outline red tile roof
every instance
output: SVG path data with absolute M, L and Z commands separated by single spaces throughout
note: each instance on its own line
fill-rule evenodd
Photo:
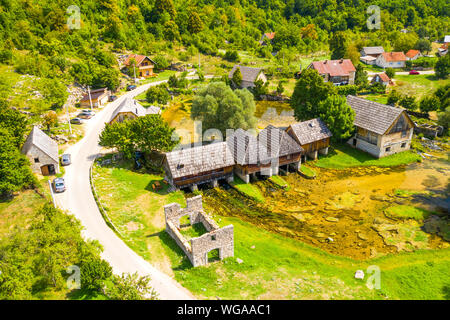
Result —
M 420 54 L 420 51 L 418 50 L 414 50 L 413 49 L 409 50 L 406 54 L 405 53 L 406 57 L 410 58 L 414 58 L 416 55 Z
M 144 55 L 130 54 L 127 58 L 124 63 L 124 65 L 129 65 L 129 61 L 134 58 L 134 59 L 136 62 L 136 66 L 138 66 L 143 62 L 145 58 L 147 58 L 154 63 L 154 61 L 149 58 L 148 57 Z
M 390 78 L 388 77 L 386 73 L 382 72 L 384 73 L 380 73 L 374 76 L 374 78 L 378 75 L 380 78 L 382 82 L 390 82 Z
M 342 59 L 340 60 L 331 60 L 315 61 L 311 63 L 312 67 L 317 70 L 321 74 L 328 74 L 331 76 L 347 76 L 351 71 L 355 72 L 356 70 L 353 64 L 350 59 Z
M 268 39 L 272 40 L 274 37 L 276 33 L 274 32 L 270 32 L 272 33 L 265 33 L 265 35 Z
M 384 58 L 386 62 L 405 61 L 406 61 L 406 57 L 404 53 L 402 52 L 384 52 L 386 53 L 382 53 L 382 55 Z

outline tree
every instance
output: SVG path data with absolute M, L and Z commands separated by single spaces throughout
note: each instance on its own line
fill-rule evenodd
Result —
M 247 89 L 239 89 L 234 91 L 223 82 L 211 82 L 208 86 L 197 93 L 193 100 L 191 111 L 191 118 L 202 121 L 203 130 L 212 129 L 219 129 L 224 135 L 227 129 L 236 129 L 240 128 L 247 130 L 255 127 L 256 123 L 256 119 L 254 115 L 256 108 L 253 96 Z
M 153 86 L 148 89 L 146 93 L 146 98 L 147 102 L 152 103 L 158 102 L 157 103 L 165 105 L 169 101 L 171 97 L 164 84 L 162 84 L 157 86 Z
M 188 24 L 188 28 L 189 32 L 193 33 L 197 33 L 203 30 L 203 23 L 199 16 L 197 12 L 191 10 L 189 14 Z
M 395 106 L 400 100 L 402 98 L 400 94 L 394 89 L 389 93 L 387 103 L 389 105 Z
M 361 87 L 364 87 L 368 85 L 368 73 L 366 72 L 361 64 L 359 64 L 356 66 L 355 79 L 355 85 L 357 85 Z
M 14 192 L 18 191 L 24 188 L 30 188 L 36 184 L 36 180 L 31 171 L 28 159 L 23 155 L 21 153 L 17 147 L 15 138 L 6 128 L 0 127 L 0 197 L 5 197 L 9 196 Z
M 227 50 L 224 56 L 224 59 L 231 62 L 239 62 L 239 55 L 237 51 L 235 50 Z
M 435 73 L 437 78 L 444 79 L 448 78 L 450 73 L 450 54 L 447 54 L 447 55 L 440 57 L 436 63 L 435 68 Z
M 326 99 L 320 102 L 318 108 L 320 113 L 320 117 L 328 127 L 333 134 L 332 139 L 336 141 L 339 141 L 350 137 L 354 129 L 353 123 L 355 115 L 354 110 L 348 105 L 345 97 L 338 95 L 331 95 Z
M 171 128 L 163 119 L 159 114 L 153 114 L 142 117 L 140 117 L 127 123 L 131 128 L 134 134 L 133 137 L 137 150 L 148 153 L 155 152 L 170 152 L 178 144 L 179 140 L 175 138 L 174 132 L 176 128 Z
M 284 91 L 285 90 L 283 85 L 283 81 L 280 80 L 278 83 L 278 85 L 276 89 L 277 96 L 278 95 L 282 95 L 282 94 Z
M 12 142 L 18 149 L 22 144 L 24 140 L 24 136 L 27 130 L 28 119 L 22 114 L 18 111 L 8 107 L 6 100 L 0 100 L 0 128 L 7 130 L 10 135 Z
M 391 79 L 393 79 L 395 75 L 395 69 L 391 68 L 386 68 L 385 71 L 386 75 Z
M 329 42 L 329 45 L 331 53 L 331 59 L 333 60 L 342 59 L 346 55 L 348 42 L 347 39 L 345 32 L 339 31 L 335 33 L 334 33 L 332 37 Z
M 426 113 L 430 112 L 431 111 L 436 111 L 440 109 L 440 100 L 434 95 L 430 95 L 432 96 L 424 97 L 420 102 L 420 111 Z
M 166 58 L 162 55 L 157 55 L 153 60 L 155 63 L 155 69 L 158 69 L 156 70 L 161 71 L 166 69 L 169 67 L 169 63 Z
M 42 118 L 43 118 L 43 123 L 46 127 L 47 125 L 47 131 L 50 131 L 50 128 L 58 124 L 58 118 L 56 112 L 51 110 L 44 114 Z
M 336 88 L 331 83 L 322 81 L 324 80 L 315 69 L 304 69 L 296 83 L 293 94 L 290 101 L 291 106 L 294 110 L 295 118 L 299 121 L 308 120 L 319 116 L 318 104 L 322 101 L 327 99 L 329 95 L 336 94 Z
M 112 285 L 107 286 L 105 289 L 105 294 L 112 300 L 157 300 L 157 294 L 150 285 L 150 277 L 146 276 L 140 278 L 137 273 L 131 274 L 122 274 L 122 276 L 114 276 Z
M 438 123 L 447 129 L 449 129 L 450 127 L 450 107 L 446 107 L 445 111 L 438 113 Z
M 81 273 L 81 288 L 89 290 L 99 291 L 105 286 L 105 281 L 111 278 L 113 274 L 112 268 L 107 261 L 96 258 L 90 260 L 83 263 L 80 269 Z
M 261 99 L 259 98 L 263 95 L 267 95 L 268 93 L 268 87 L 269 83 L 268 81 L 264 82 L 260 79 L 259 79 L 254 82 L 255 85 L 251 90 L 256 100 L 257 99 Z
M 240 87 L 242 82 L 242 75 L 239 67 L 238 66 L 232 76 L 232 81 L 236 87 Z
M 406 95 L 402 97 L 399 102 L 399 105 L 409 110 L 416 110 L 418 107 L 416 100 L 414 96 Z
M 431 51 L 432 49 L 431 42 L 427 39 L 420 39 L 416 42 L 415 47 L 416 49 L 422 52 L 427 53 Z
M 132 159 L 135 149 L 135 143 L 133 139 L 133 133 L 130 129 L 130 125 L 127 125 L 129 121 L 126 121 L 121 123 L 117 122 L 110 125 L 106 125 L 102 132 L 100 136 L 99 145 L 105 147 L 112 148 L 116 148 L 119 152 L 123 153 L 124 157 L 128 159 Z
M 440 110 L 443 111 L 449 106 L 450 106 L 450 84 L 445 85 L 447 86 L 442 86 L 437 89 L 434 94 L 440 101 Z

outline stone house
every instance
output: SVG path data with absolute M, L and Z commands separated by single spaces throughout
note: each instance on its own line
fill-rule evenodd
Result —
M 289 126 L 285 131 L 303 148 L 302 159 L 301 157 L 302 162 L 306 161 L 306 156 L 312 159 L 316 159 L 319 153 L 324 155 L 328 154 L 328 150 L 330 143 L 330 139 L 332 135 L 331 131 L 328 128 L 319 118 L 309 120 L 305 121 L 296 123 Z
M 349 95 L 347 98 L 347 102 L 355 112 L 354 124 L 356 128 L 356 134 L 347 142 L 352 146 L 368 153 L 378 158 L 404 151 L 409 150 L 415 125 L 408 115 L 405 109 L 397 108 Z
M 146 78 L 155 76 L 154 72 L 153 71 L 156 63 L 150 58 L 148 56 L 135 54 L 130 54 L 125 61 L 124 64 L 127 69 L 131 69 L 136 68 L 136 77 L 142 77 Z M 135 64 L 131 62 L 135 61 Z
M 415 60 L 421 57 L 423 57 L 423 55 L 419 50 L 415 50 L 411 49 L 405 54 L 406 58 L 406 60 Z
M 208 253 L 217 250 L 218 254 L 220 260 L 234 256 L 234 228 L 232 224 L 221 228 L 204 212 L 202 204 L 202 197 L 200 195 L 186 199 L 187 206 L 183 210 L 178 203 L 174 203 L 164 206 L 164 210 L 166 227 L 166 231 L 175 241 L 184 252 L 191 262 L 194 267 L 205 265 L 209 263 Z M 207 232 L 198 237 L 187 239 L 182 235 L 180 231 L 183 226 L 180 223 L 180 219 L 186 216 L 189 218 L 189 225 L 193 225 L 199 223 L 203 225 Z
M 110 91 L 106 88 L 102 88 L 100 89 L 90 90 L 90 96 L 89 98 L 89 93 L 84 94 L 80 101 L 80 107 L 89 108 L 90 108 L 91 104 L 90 99 L 92 100 L 92 107 L 96 108 L 100 108 L 104 106 L 108 103 L 110 94 Z
M 389 78 L 387 74 L 383 72 L 384 73 L 375 74 L 372 79 L 371 82 L 372 83 L 380 83 L 384 85 L 385 86 L 389 86 L 387 85 L 392 84 L 392 80 Z
M 144 107 L 135 100 L 129 97 L 125 98 L 114 112 L 109 123 L 110 124 L 117 122 L 121 122 L 139 117 L 145 116 L 151 114 L 160 114 L 161 112 L 160 108 L 155 106 L 151 106 L 147 108 Z
M 360 53 L 361 57 L 368 56 L 370 56 L 376 58 L 380 55 L 385 52 L 383 47 L 381 46 L 373 46 L 371 47 L 363 47 Z
M 21 150 L 31 162 L 31 167 L 33 172 L 42 174 L 43 175 L 52 175 L 60 173 L 59 166 L 58 144 L 41 130 L 38 127 L 34 126 L 27 138 Z
M 173 151 L 165 154 L 165 158 L 163 164 L 166 174 L 165 179 L 171 185 L 172 189 L 186 188 L 188 187 L 193 190 L 197 190 L 197 185 L 206 183 L 210 183 L 214 187 L 218 186 L 218 181 L 223 179 L 229 182 L 233 180 L 233 172 L 234 160 L 231 152 L 225 142 L 217 142 L 206 145 L 196 147 Z
M 406 65 L 406 57 L 404 53 L 402 52 L 385 52 L 378 56 L 376 61 L 375 64 L 380 67 L 385 68 L 404 68 Z
M 251 88 L 255 87 L 255 82 L 258 80 L 262 80 L 263 84 L 267 82 L 267 78 L 261 68 L 255 68 L 237 65 L 235 65 L 230 72 L 228 77 L 231 81 L 235 71 L 236 71 L 238 67 L 240 71 L 242 76 L 242 81 L 240 85 L 241 86 L 236 86 L 237 85 L 233 83 L 235 86 L 241 88 Z
M 329 60 L 315 61 L 310 64 L 307 68 L 316 69 L 323 78 L 325 82 L 331 82 L 335 85 L 353 85 L 354 83 L 356 70 L 353 64 L 350 59 L 341 59 L 339 60 Z

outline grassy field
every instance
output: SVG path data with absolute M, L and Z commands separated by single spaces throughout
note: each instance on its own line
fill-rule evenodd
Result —
M 420 100 L 423 96 L 428 95 L 435 91 L 438 87 L 443 86 L 450 83 L 450 79 L 438 79 L 433 75 L 397 75 L 394 77 L 395 81 L 395 85 L 390 89 L 396 89 L 400 93 L 414 96 Z
M 329 154 L 326 156 L 319 156 L 318 160 L 312 163 L 316 166 L 323 168 L 341 169 L 345 168 L 363 166 L 370 166 L 389 167 L 407 164 L 421 160 L 420 156 L 412 151 L 407 151 L 377 159 L 367 153 L 351 147 L 346 144 L 339 144 L 331 147 Z
M 301 165 L 300 170 L 303 174 L 310 178 L 312 178 L 316 176 L 316 172 L 310 168 L 304 165 Z
M 427 218 L 427 217 L 432 213 L 424 209 L 406 205 L 396 205 L 398 206 L 394 206 L 390 207 L 385 210 L 385 214 L 389 217 L 403 219 L 412 219 L 416 220 L 421 221 Z
M 120 226 L 126 234 L 125 241 L 135 250 L 156 266 L 171 275 L 199 298 L 246 299 L 444 299 L 449 298 L 449 285 L 450 250 L 418 250 L 414 252 L 386 256 L 365 261 L 360 261 L 333 255 L 299 241 L 278 235 L 236 218 L 219 216 L 212 210 L 213 217 L 220 226 L 234 224 L 235 256 L 203 267 L 193 268 L 181 250 L 164 230 L 162 205 L 175 201 L 184 204 L 183 193 L 168 194 L 163 190 L 154 193 L 148 185 L 162 177 L 149 174 L 132 172 L 124 168 L 105 168 L 95 166 L 94 179 L 101 198 L 115 224 Z M 364 281 L 354 279 L 355 270 L 362 269 L 365 273 L 369 265 L 379 266 L 381 273 L 381 290 L 371 290 L 367 288 Z M 192 227 L 184 233 L 189 237 L 200 235 L 202 231 Z M 237 262 L 237 258 L 242 259 L 242 263 Z
M 264 202 L 264 198 L 260 191 L 257 187 L 250 183 L 247 184 L 238 177 L 234 177 L 234 182 L 230 183 L 232 187 L 233 187 L 241 193 L 259 202 Z

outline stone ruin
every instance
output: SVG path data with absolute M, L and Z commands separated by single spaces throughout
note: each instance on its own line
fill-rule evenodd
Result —
M 202 200 L 202 196 L 200 195 L 187 199 L 187 207 L 183 209 L 178 203 L 174 203 L 164 206 L 165 219 L 166 225 L 166 232 L 172 237 L 187 256 L 194 267 L 208 264 L 208 252 L 218 249 L 220 261 L 225 258 L 234 256 L 234 232 L 233 225 L 229 225 L 221 228 L 209 217 L 203 212 Z M 180 219 L 185 216 L 189 216 L 190 226 L 201 222 L 208 232 L 198 237 L 188 240 L 180 233 Z

